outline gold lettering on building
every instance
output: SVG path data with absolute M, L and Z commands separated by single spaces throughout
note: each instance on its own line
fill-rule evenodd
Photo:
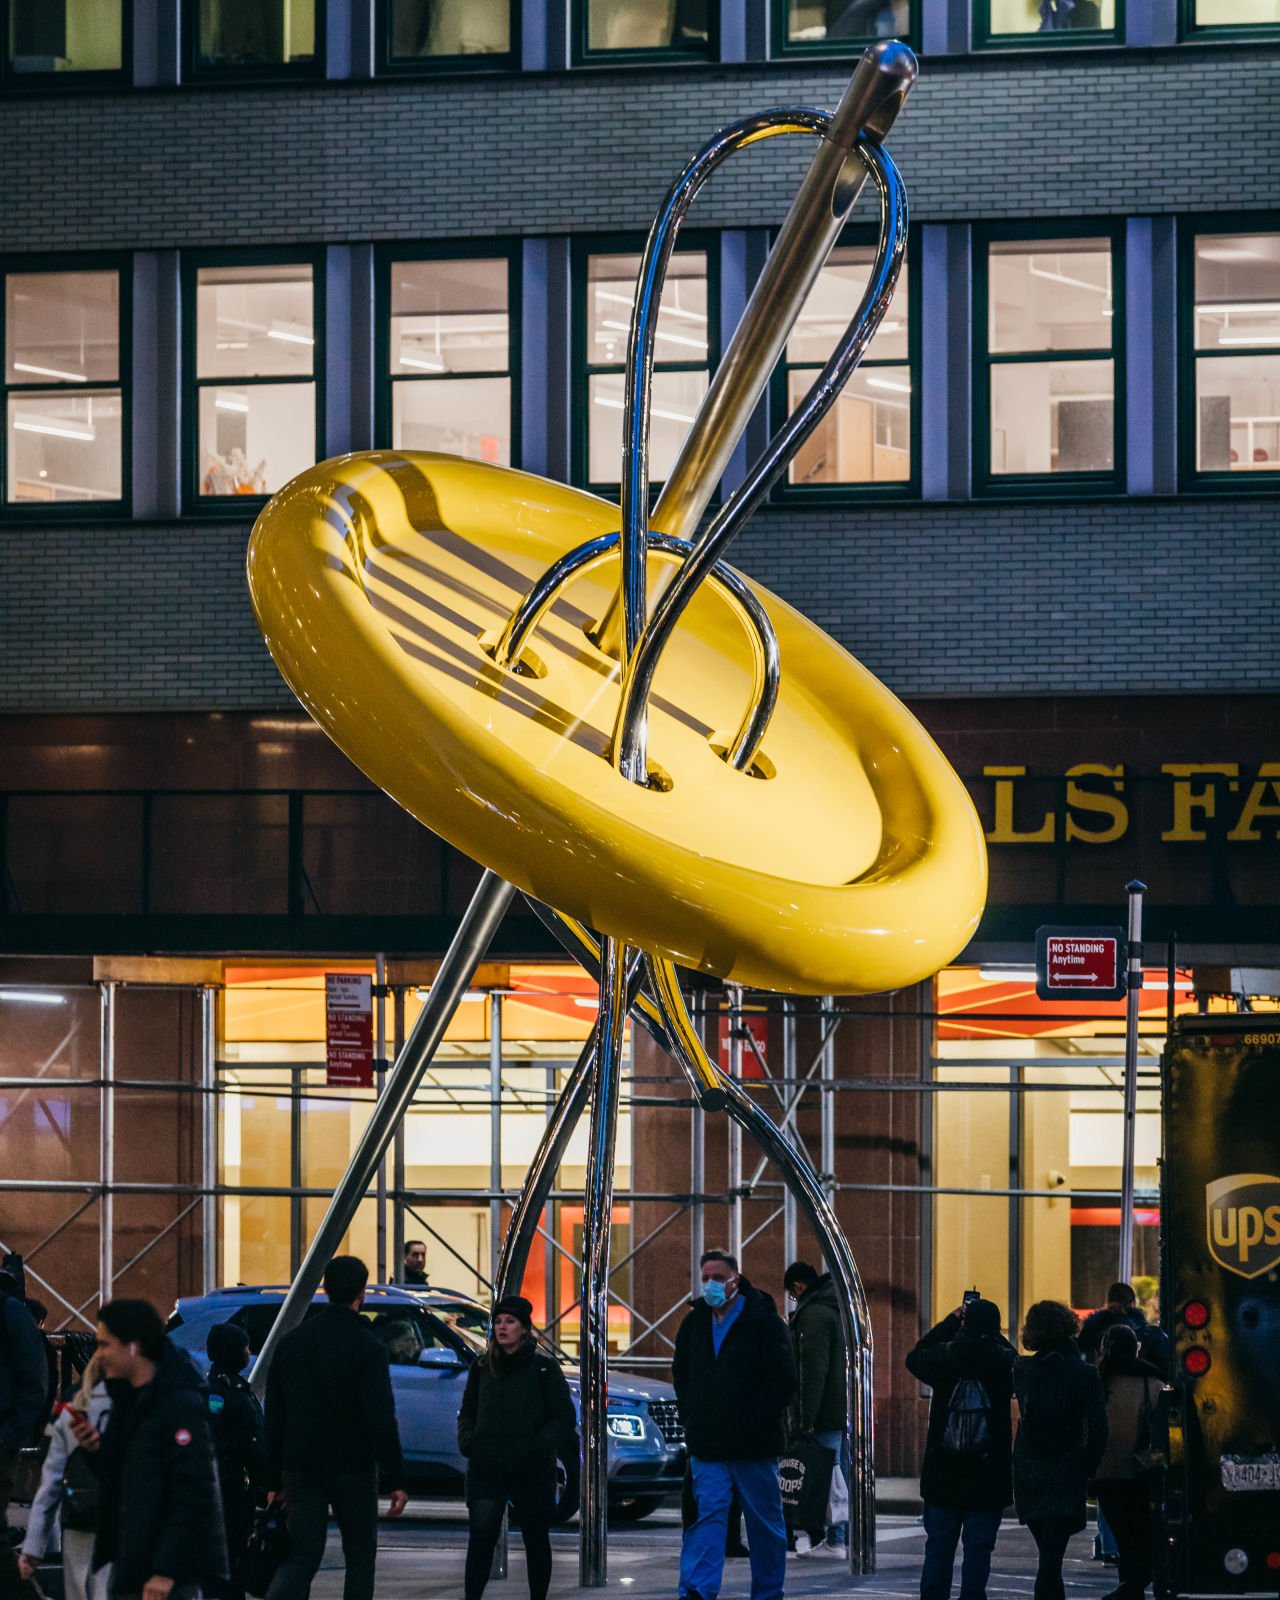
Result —
M 1218 792 L 1222 786 L 1211 781 L 1214 777 L 1237 778 L 1239 771 L 1238 763 L 1166 763 L 1160 769 L 1173 778 L 1173 818 L 1171 827 L 1161 833 L 1162 840 L 1169 842 L 1205 841 L 1209 835 L 1199 823 L 1216 818 Z
M 1129 827 L 1129 812 L 1126 803 L 1120 797 L 1124 790 L 1124 767 L 1120 764 L 1112 766 L 1097 763 L 1081 762 L 1067 769 L 1065 837 L 1067 841 L 1080 841 L 1097 845 L 1111 843 L 1124 837 Z M 1086 788 L 1076 780 L 1087 777 L 1108 778 L 1114 792 L 1109 793 L 1104 789 Z M 1086 827 L 1075 817 L 1077 812 L 1108 819 L 1105 826 Z
M 1002 844 L 1051 843 L 1055 837 L 1055 818 L 1051 811 L 1046 813 L 1039 825 L 1029 830 L 1020 831 L 1015 828 L 1014 819 L 1015 779 L 1026 776 L 1026 766 L 988 766 L 983 768 L 984 776 L 995 779 L 994 810 L 994 825 L 985 837 L 990 844 Z
M 1226 837 L 1233 842 L 1257 842 L 1264 836 L 1255 827 L 1258 817 L 1280 818 L 1280 763 L 1263 763 L 1259 765 L 1257 777 L 1251 786 L 1238 820 Z M 1273 837 L 1278 830 L 1274 822 L 1269 832 Z M 1272 796 L 1268 802 L 1268 793 Z

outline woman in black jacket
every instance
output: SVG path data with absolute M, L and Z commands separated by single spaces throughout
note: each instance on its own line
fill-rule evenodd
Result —
M 532 1304 L 521 1296 L 507 1296 L 494 1304 L 489 1349 L 470 1369 L 458 1420 L 458 1447 L 468 1463 L 466 1478 L 469 1538 L 465 1569 L 465 1600 L 480 1600 L 487 1581 L 506 1506 L 510 1503 L 520 1523 L 525 1551 L 531 1600 L 546 1600 L 552 1565 L 549 1525 L 555 1502 L 556 1457 L 576 1435 L 576 1416 L 568 1386 L 557 1361 L 538 1350 L 532 1331 Z
M 1153 1535 L 1149 1454 L 1153 1441 L 1153 1422 L 1161 1406 L 1164 1383 L 1161 1369 L 1140 1358 L 1137 1333 L 1123 1322 L 1107 1328 L 1102 1341 L 1103 1358 L 1098 1369 L 1105 1393 L 1108 1425 L 1107 1447 L 1094 1475 L 1098 1506 L 1114 1532 L 1118 1553 L 1118 1587 L 1103 1600 L 1142 1600 L 1153 1572 Z
M 1022 1332 L 1022 1343 L 1030 1353 L 1014 1363 L 1013 1381 L 1018 1410 L 1018 1429 L 1013 1452 L 1013 1489 L 1017 1515 L 1034 1536 L 1039 1556 L 1033 1600 L 1064 1600 L 1062 1563 L 1071 1535 L 1085 1527 L 1087 1489 L 1104 1451 L 1108 1421 L 1098 1372 L 1083 1359 L 1075 1342 L 1081 1323 L 1069 1306 L 1045 1300 L 1028 1309 Z
M 95 1570 L 113 1561 L 112 1600 L 187 1600 L 226 1577 L 226 1558 L 220 1498 L 200 1375 L 187 1357 L 167 1340 L 159 1313 L 145 1300 L 116 1300 L 100 1309 L 96 1340 L 112 1403 L 111 1421 L 101 1436 L 84 1419 L 73 1425 L 79 1444 L 99 1456 L 101 1500 L 93 1563 Z

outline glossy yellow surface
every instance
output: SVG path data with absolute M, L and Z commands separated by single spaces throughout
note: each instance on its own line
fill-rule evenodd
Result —
M 591 926 L 691 968 L 767 989 L 801 993 L 877 992 L 929 976 L 968 943 L 985 901 L 986 860 L 981 828 L 965 790 L 925 731 L 890 692 L 833 641 L 778 598 L 756 587 L 779 636 L 782 690 L 758 763 L 766 778 L 733 771 L 717 753 L 737 727 L 752 688 L 751 658 L 740 620 L 722 595 L 705 585 L 692 602 L 661 660 L 650 708 L 649 762 L 669 788 L 640 788 L 615 773 L 606 756 L 617 703 L 617 663 L 594 648 L 584 630 L 603 614 L 617 581 L 616 560 L 570 583 L 528 643 L 523 674 L 498 669 L 486 652 L 519 599 L 553 561 L 583 540 L 618 528 L 618 510 L 590 495 L 507 469 L 410 452 L 376 452 L 329 460 L 297 478 L 263 509 L 249 542 L 249 583 L 260 627 L 280 670 L 302 703 L 360 769 L 428 827 L 503 877 Z

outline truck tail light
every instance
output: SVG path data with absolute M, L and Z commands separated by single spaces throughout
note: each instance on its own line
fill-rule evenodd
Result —
M 1193 1300 L 1186 1304 L 1183 1310 L 1183 1319 L 1185 1326 L 1195 1330 L 1203 1329 L 1209 1322 L 1209 1307 L 1203 1301 Z
M 1187 1350 L 1183 1357 L 1183 1367 L 1186 1373 L 1194 1378 L 1204 1375 L 1210 1368 L 1212 1363 L 1209 1352 L 1202 1347 L 1196 1346 Z

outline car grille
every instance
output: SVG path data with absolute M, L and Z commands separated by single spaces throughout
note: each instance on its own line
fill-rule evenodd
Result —
M 658 1427 L 669 1444 L 677 1444 L 685 1441 L 685 1429 L 680 1421 L 678 1403 L 673 1400 L 650 1400 L 648 1409 L 651 1419 Z

